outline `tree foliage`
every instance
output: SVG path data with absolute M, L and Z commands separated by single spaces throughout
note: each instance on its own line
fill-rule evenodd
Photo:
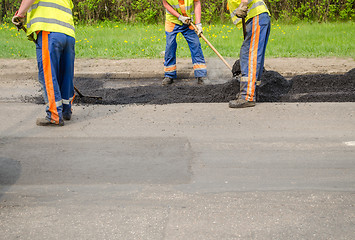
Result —
M 74 11 L 75 22 L 84 22 L 111 21 L 131 23 L 137 22 L 146 23 L 160 23 L 164 22 L 165 10 L 160 0 L 72 0 L 75 6 Z M 332 21 L 339 21 L 355 19 L 355 0 L 264 0 L 268 6 L 274 20 L 279 20 L 288 22 L 307 21 L 315 21 L 319 22 Z M 229 13 L 227 9 L 227 0 L 208 0 L 210 1 L 201 0 L 202 4 L 202 18 L 204 23 L 223 22 L 229 21 Z M 12 14 L 19 8 L 21 0 L 0 0 L 0 21 L 10 22 Z

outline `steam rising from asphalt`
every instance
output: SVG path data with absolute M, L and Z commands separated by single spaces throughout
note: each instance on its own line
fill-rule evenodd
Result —
M 230 69 L 219 59 L 213 59 L 208 59 L 207 65 L 208 77 L 207 76 L 209 83 L 223 84 L 233 79 L 233 75 Z M 234 62 L 233 63 L 229 61 L 230 62 L 228 62 L 230 66 L 233 66 Z M 230 76 L 230 78 L 228 77 L 225 76 Z

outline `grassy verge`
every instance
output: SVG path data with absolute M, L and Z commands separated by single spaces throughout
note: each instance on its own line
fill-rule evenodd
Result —
M 112 59 L 133 58 L 157 58 L 162 57 L 162 53 L 165 49 L 165 33 L 163 25 L 130 25 L 111 23 L 105 23 L 92 26 L 79 25 L 76 29 L 76 54 L 77 58 L 108 58 Z M 355 22 L 347 22 L 345 23 L 329 23 L 317 24 L 301 23 L 297 25 L 272 24 L 270 37 L 266 53 L 267 57 L 350 57 L 355 59 Z M 232 24 L 228 25 L 217 24 L 215 25 L 204 26 L 204 33 L 207 38 L 224 57 L 237 57 L 243 39 L 242 35 L 242 31 L 238 29 Z M 35 58 L 35 48 L 32 43 L 27 40 L 24 32 L 19 32 L 11 25 L 3 23 L 0 27 L 0 58 Z M 190 57 L 189 49 L 182 35 L 179 34 L 177 40 L 178 44 L 177 57 Z M 205 57 L 217 57 L 214 53 L 201 38 L 201 42 Z

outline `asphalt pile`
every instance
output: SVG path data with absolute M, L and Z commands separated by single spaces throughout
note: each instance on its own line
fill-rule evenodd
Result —
M 238 76 L 225 83 L 221 84 L 208 84 L 204 85 L 179 83 L 166 86 L 161 86 L 160 81 L 156 79 L 153 84 L 146 86 L 141 86 L 118 88 L 104 88 L 105 79 L 76 78 L 74 81 L 76 86 L 84 95 L 91 96 L 100 96 L 103 100 L 76 97 L 74 103 L 111 105 L 120 104 L 155 104 L 192 103 L 216 103 L 227 102 L 234 99 L 239 92 L 239 85 Z M 308 75 L 300 75 L 296 76 L 291 79 L 287 79 L 277 72 L 264 70 L 261 80 L 261 84 L 257 89 L 257 102 L 355 102 L 355 68 L 346 73 L 341 75 L 318 74 Z M 31 99 L 26 98 L 26 102 L 30 102 L 43 103 L 43 99 L 39 97 Z
M 78 88 L 87 95 L 101 96 L 102 100 L 80 98 L 76 98 L 76 103 L 99 104 L 161 104 L 184 103 L 210 103 L 227 102 L 235 98 L 239 91 L 239 82 L 237 77 L 223 84 L 209 85 L 185 85 L 181 84 L 165 86 L 161 86 L 159 81 L 155 84 L 147 86 L 143 86 L 114 89 L 103 88 L 103 84 L 105 80 L 91 79 L 81 79 L 79 78 L 74 80 Z M 257 101 L 262 102 L 355 102 L 355 69 L 352 70 L 342 75 L 316 74 L 312 75 L 299 75 L 287 80 L 280 74 L 274 71 L 264 71 L 261 80 L 261 84 L 257 90 Z
M 287 95 L 279 100 L 293 102 L 355 102 L 355 68 L 348 72 L 343 75 L 331 75 L 327 74 L 309 75 L 305 75 L 295 76 L 292 80 L 293 83 L 291 88 Z

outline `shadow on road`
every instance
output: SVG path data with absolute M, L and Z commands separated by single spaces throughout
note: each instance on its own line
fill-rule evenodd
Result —
M 0 200 L 2 197 L 7 189 L 17 181 L 21 173 L 21 166 L 20 162 L 9 158 L 4 157 L 0 157 Z

